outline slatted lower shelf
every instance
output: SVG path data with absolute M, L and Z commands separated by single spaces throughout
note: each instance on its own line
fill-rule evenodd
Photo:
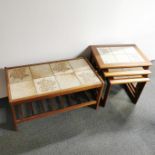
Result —
M 16 122 L 19 123 L 26 121 L 51 115 L 57 114 L 59 113 L 68 111 L 91 105 L 96 104 L 96 99 L 95 97 L 97 92 L 94 90 L 88 90 L 90 91 L 85 91 L 77 93 L 61 96 L 50 99 L 43 100 L 30 103 L 26 103 L 18 105 L 15 106 L 16 118 Z

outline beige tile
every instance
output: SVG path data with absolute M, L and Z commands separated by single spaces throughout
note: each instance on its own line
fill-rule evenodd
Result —
M 53 74 L 49 64 L 41 64 L 43 65 L 39 65 L 31 66 L 30 68 L 32 75 L 33 79 L 36 79 L 46 77 L 52 76 Z
M 57 81 L 56 81 L 54 76 L 50 76 L 52 77 L 49 77 L 37 79 L 34 80 L 35 86 L 38 94 L 44 94 L 42 93 L 52 92 L 56 90 L 59 90 L 60 89 L 57 83 Z
M 138 52 L 134 47 L 112 47 L 110 48 L 97 48 L 104 62 L 108 64 L 109 63 L 131 63 L 140 62 L 144 62 L 144 60 Z
M 51 63 L 50 65 L 54 74 L 54 75 L 58 75 L 63 74 L 72 73 L 73 72 L 72 68 L 68 62 L 66 60 L 65 62 L 61 62 Z
M 57 75 L 56 78 L 59 84 L 61 89 L 65 89 L 74 87 L 79 86 L 80 86 L 80 81 L 79 81 L 74 73 L 69 73 L 71 74 Z
M 106 64 L 110 63 L 114 63 L 118 60 L 111 54 L 108 54 L 100 57 L 103 58 L 104 63 L 108 63 Z
M 80 80 L 81 84 L 86 85 L 90 85 L 97 84 L 101 83 L 97 76 L 95 75 L 93 71 L 81 71 L 83 72 L 80 71 L 75 73 L 79 80 Z
M 106 55 L 108 52 L 111 52 L 110 48 L 107 47 L 103 48 L 104 47 L 99 47 L 98 49 L 97 47 L 98 52 L 102 55 Z
M 9 82 L 11 83 L 15 83 L 19 82 L 28 81 L 32 79 L 31 73 L 29 69 L 29 67 L 19 67 L 21 68 L 9 69 L 8 72 Z
M 36 95 L 36 91 L 34 85 L 32 81 L 23 81 L 25 82 L 21 82 L 10 84 L 10 88 L 12 99 L 17 99 L 25 97 L 27 97 L 31 96 Z
M 71 65 L 74 71 L 78 71 L 89 70 L 91 69 L 87 63 L 84 59 L 78 59 L 74 60 L 70 60 L 69 62 Z
M 125 52 L 126 47 L 111 47 L 110 50 L 113 54 L 121 54 Z

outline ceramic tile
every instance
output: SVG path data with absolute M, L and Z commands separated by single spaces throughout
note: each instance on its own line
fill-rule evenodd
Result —
M 108 53 L 109 52 L 111 52 L 110 48 L 106 47 L 108 48 L 104 48 L 101 47 L 97 48 L 97 49 L 100 54 L 100 55 L 104 55 Z
M 62 74 L 71 73 L 73 72 L 72 68 L 68 62 L 66 61 L 62 62 L 51 63 L 50 65 L 54 74 L 54 75 L 58 75 Z
M 93 71 L 80 71 L 75 73 L 79 80 L 80 80 L 81 84 L 85 85 L 90 84 L 94 84 L 101 83 L 97 76 L 95 75 Z
M 116 57 L 111 54 L 107 54 L 109 55 L 105 55 L 103 58 L 105 63 L 115 63 L 117 61 Z
M 43 65 L 39 65 L 31 66 L 30 68 L 32 75 L 33 79 L 36 79 L 46 77 L 52 76 L 53 74 L 49 64 L 41 64 Z
M 10 88 L 12 99 L 16 99 L 20 98 L 27 97 L 31 96 L 36 95 L 36 90 L 34 86 L 34 83 L 31 81 L 23 81 L 25 82 L 21 82 L 10 84 Z
M 56 79 L 58 82 L 61 89 L 65 89 L 74 87 L 79 86 L 80 86 L 80 81 L 79 81 L 74 73 L 69 73 L 71 74 L 57 75 L 56 74 Z
M 130 60 L 127 55 L 118 54 L 114 56 L 116 57 L 114 58 L 116 58 L 114 63 L 129 63 L 130 61 Z
M 31 73 L 29 69 L 29 67 L 22 67 L 18 68 L 10 69 L 8 71 L 9 82 L 11 83 L 15 83 L 19 82 L 28 81 L 32 79 Z
M 107 48 L 97 48 L 98 51 L 101 56 L 101 57 L 105 64 L 106 63 L 131 63 L 140 62 L 144 62 L 144 60 L 134 47 L 111 47 Z
M 117 54 L 121 54 L 125 52 L 124 49 L 125 51 L 126 47 L 110 47 L 110 51 L 115 54 L 116 53 Z
M 41 94 L 54 91 L 57 90 L 59 90 L 60 89 L 57 83 L 57 81 L 56 81 L 54 76 L 50 76 L 52 77 L 48 77 L 37 79 L 34 80 L 35 86 L 38 94 Z
M 91 70 L 89 66 L 85 60 L 83 59 L 75 59 L 77 60 L 72 60 L 68 62 L 71 64 L 71 65 L 74 71 L 80 71 L 87 70 Z

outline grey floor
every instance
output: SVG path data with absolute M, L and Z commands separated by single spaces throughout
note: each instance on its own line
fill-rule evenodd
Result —
M 147 84 L 137 104 L 138 105 L 133 105 L 130 101 L 124 90 L 119 87 L 114 87 L 107 105 L 105 108 L 101 107 L 97 111 L 92 108 L 88 107 L 50 117 L 36 120 L 30 122 L 24 123 L 19 125 L 19 131 L 17 132 L 12 131 L 9 127 L 5 126 L 6 120 L 5 108 L 0 109 L 0 123 L 1 121 L 0 130 L 0 155 L 13 155 L 17 154 L 30 155 L 62 155 L 124 155 L 155 155 L 155 72 L 155 67 L 152 68 L 151 82 Z

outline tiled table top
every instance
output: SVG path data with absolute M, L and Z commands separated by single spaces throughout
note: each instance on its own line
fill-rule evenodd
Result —
M 99 79 L 92 70 L 88 63 L 87 63 L 85 59 L 81 58 L 80 59 L 76 59 L 72 60 L 49 63 L 45 64 L 33 65 L 23 67 L 11 68 L 7 68 L 8 88 L 9 88 L 10 96 L 11 100 L 21 99 L 22 98 L 34 96 L 41 94 L 52 93 L 56 91 L 74 88 L 79 87 L 101 84 L 101 82 Z
M 95 45 L 90 47 L 92 48 L 93 55 L 96 59 L 98 64 L 101 69 L 108 68 L 126 67 L 135 66 L 133 67 L 144 66 L 150 66 L 151 64 L 144 54 L 136 45 L 108 45 L 110 46 L 102 45 Z
M 120 63 L 132 63 L 141 62 L 145 62 L 145 60 L 143 58 L 137 51 L 134 47 L 109 47 L 105 48 L 100 47 L 98 48 L 97 49 L 101 57 L 105 64 Z

